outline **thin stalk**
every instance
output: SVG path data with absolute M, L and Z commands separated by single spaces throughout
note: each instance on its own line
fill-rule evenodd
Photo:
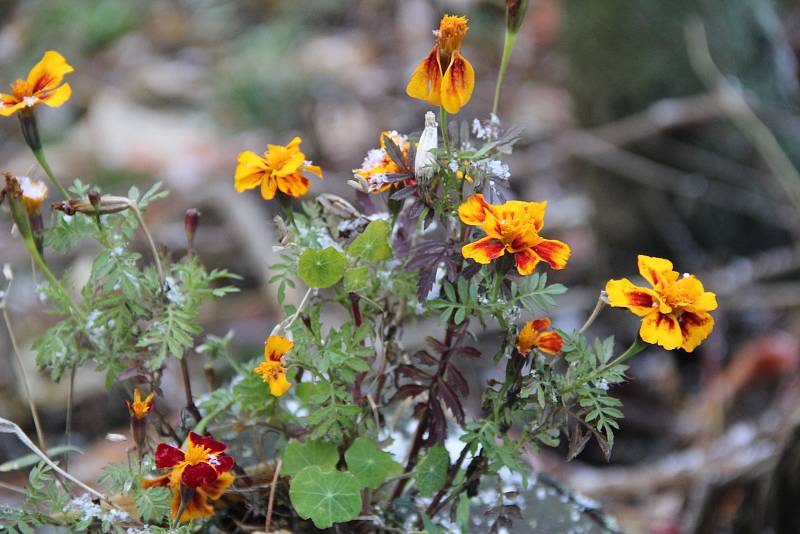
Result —
M 180 360 L 183 383 L 183 386 L 186 399 L 186 409 L 191 413 L 195 420 L 195 424 L 199 423 L 203 418 L 193 400 L 190 377 L 188 368 L 187 355 L 185 354 Z
M 64 455 L 64 467 L 65 471 L 69 471 L 69 461 L 71 444 L 72 430 L 72 420 L 74 388 L 77 365 L 73 364 L 71 367 L 68 385 L 67 400 L 67 409 L 65 427 L 65 442 L 67 449 Z
M 505 76 L 510 59 L 511 54 L 517 37 L 517 32 L 513 32 L 506 30 L 502 55 L 496 85 L 493 103 L 492 113 L 496 115 L 498 109 L 501 89 Z
M 444 107 L 440 107 L 440 128 L 442 133 L 443 145 L 445 151 L 449 153 L 450 148 L 449 147 L 448 122 L 448 114 Z
M 46 159 L 43 151 L 40 147 L 38 150 L 32 150 L 33 153 L 38 162 L 60 194 L 66 199 L 71 199 L 70 195 L 55 176 Z
M 605 291 L 601 291 L 595 306 L 592 312 L 578 332 L 579 334 L 583 334 L 593 323 L 599 315 L 604 308 L 606 304 L 607 295 L 606 295 Z
M 165 276 L 161 262 L 156 246 L 147 226 L 144 221 L 140 211 L 136 205 L 132 202 L 130 202 L 129 207 L 133 212 L 140 226 L 145 234 L 155 262 L 161 283 L 163 284 L 165 280 Z
M 267 534 L 271 531 L 272 513 L 273 515 L 274 502 L 277 484 L 282 464 L 282 460 L 280 457 L 277 462 L 271 485 L 269 494 L 267 511 L 265 523 L 265 533 Z
M 0 308 L 2 308 L 2 315 L 8 331 L 12 347 L 21 375 L 29 407 L 34 424 L 40 450 L 46 450 L 45 440 L 37 409 L 32 396 L 29 378 L 20 353 L 19 349 L 4 302 L 0 302 Z

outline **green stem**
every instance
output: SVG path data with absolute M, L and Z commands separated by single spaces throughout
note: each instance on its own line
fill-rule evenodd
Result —
M 643 350 L 647 345 L 637 336 L 626 351 L 599 368 L 585 377 L 579 382 L 575 382 L 563 390 L 561 394 L 567 394 L 573 391 L 582 385 L 602 376 L 605 372 L 614 367 L 622 364 Z
M 517 32 L 513 32 L 506 30 L 502 56 L 497 78 L 493 104 L 492 113 L 496 115 L 498 110 L 501 88 L 503 83 L 510 58 L 517 36 Z
M 48 282 L 60 292 L 64 301 L 68 303 L 70 308 L 75 316 L 84 324 L 86 319 L 83 312 L 74 302 L 69 294 L 60 282 L 48 268 L 38 251 L 33 238 L 26 238 L 24 241 L 34 262 L 44 275 Z
M 445 151 L 449 153 L 449 147 L 448 124 L 448 114 L 444 107 L 440 107 L 440 128 L 442 133 L 443 145 Z
M 46 159 L 43 150 L 41 148 L 32 151 L 35 157 L 56 188 L 65 199 L 71 199 L 70 195 L 55 176 Z

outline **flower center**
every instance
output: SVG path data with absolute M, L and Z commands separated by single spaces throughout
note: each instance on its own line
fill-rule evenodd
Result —
M 201 445 L 190 445 L 185 453 L 184 461 L 190 465 L 194 465 L 208 461 L 210 456 L 210 450 L 205 448 Z
M 468 29 L 466 17 L 446 15 L 442 19 L 440 23 L 440 27 L 437 33 L 437 39 L 440 50 L 444 55 L 449 57 L 454 52 L 460 49 L 460 46 Z

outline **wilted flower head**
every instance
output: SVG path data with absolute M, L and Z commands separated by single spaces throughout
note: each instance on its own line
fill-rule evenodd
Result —
M 44 182 L 26 177 L 17 177 L 22 189 L 22 198 L 28 213 L 32 215 L 40 212 L 41 206 L 48 194 L 48 188 Z
M 487 203 L 482 194 L 476 194 L 465 201 L 458 209 L 459 217 L 464 224 L 481 227 L 488 236 L 462 247 L 462 255 L 466 258 L 470 258 L 481 264 L 488 264 L 493 260 L 502 256 L 507 252 L 514 255 L 516 266 L 519 274 L 524 276 L 532 273 L 539 262 L 544 261 L 554 269 L 564 269 L 571 252 L 569 246 L 560 241 L 544 239 L 538 233 L 543 228 L 546 202 L 533 202 L 509 201 L 501 205 L 492 205 Z
M 322 173 L 320 167 L 311 164 L 300 149 L 301 137 L 296 137 L 287 145 L 269 145 L 267 150 L 262 157 L 251 151 L 246 151 L 239 154 L 237 167 L 235 173 L 235 188 L 238 193 L 261 186 L 261 196 L 266 200 L 274 198 L 277 190 L 291 197 L 299 197 L 306 194 L 310 186 L 310 181 L 303 173 L 308 172 L 322 179 Z
M 407 159 L 410 145 L 407 136 L 394 131 L 383 131 L 380 136 L 380 147 L 369 151 L 360 168 L 353 171 L 355 176 L 366 181 L 369 192 L 378 193 L 385 191 L 397 182 L 391 181 L 394 176 L 406 172 L 390 155 L 387 146 L 387 137 L 400 150 L 403 159 Z M 406 185 L 412 185 L 414 181 L 406 180 Z
M 153 405 L 154 394 L 152 391 L 143 401 L 142 399 L 140 390 L 136 387 L 134 390 L 134 397 L 133 402 L 126 400 L 125 401 L 130 413 L 131 418 L 138 419 L 145 419 L 152 409 Z
M 417 148 L 414 165 L 416 178 L 430 178 L 435 169 L 436 158 L 433 151 L 438 147 L 438 134 L 437 125 L 434 113 L 427 111 L 425 117 L 425 127 L 421 135 Z
M 470 100 L 474 87 L 474 68 L 460 53 L 460 47 L 468 28 L 466 17 L 446 15 L 441 20 L 439 30 L 434 32 L 436 36 L 436 44 L 426 58 L 418 65 L 406 87 L 407 94 L 412 97 L 426 101 L 434 105 L 441 105 L 448 113 L 455 114 Z
M 277 397 L 281 396 L 290 389 L 291 385 L 286 378 L 286 370 L 281 363 L 282 356 L 294 346 L 293 341 L 281 336 L 274 335 L 269 337 L 265 345 L 264 358 L 266 359 L 258 365 L 253 371 L 261 376 L 263 381 L 268 384 L 271 394 Z
M 209 501 L 219 499 L 235 479 L 229 472 L 233 468 L 234 462 L 233 457 L 223 454 L 227 447 L 224 443 L 190 432 L 188 438 L 188 445 L 185 451 L 166 443 L 159 443 L 155 452 L 155 464 L 158 469 L 170 469 L 170 472 L 154 479 L 145 479 L 142 484 L 144 488 L 157 487 L 168 487 L 173 491 L 172 516 L 176 517 L 181 507 L 182 493 L 191 497 L 185 504 L 179 520 L 188 521 L 213 516 L 213 508 Z M 181 487 L 192 490 L 188 492 L 182 492 Z
M 710 334 L 714 325 L 714 319 L 709 313 L 717 308 L 716 294 L 710 292 L 706 292 L 701 282 L 694 276 L 687 273 L 682 276 L 674 270 L 672 262 L 667 259 L 638 255 L 639 272 L 653 288 L 636 286 L 626 278 L 609 281 L 606 286 L 609 304 L 615 307 L 625 307 L 635 314 L 643 318 L 639 333 L 643 341 L 661 346 L 668 350 L 679 348 L 691 353 Z
M 553 355 L 557 355 L 562 351 L 563 345 L 563 340 L 558 333 L 546 331 L 551 327 L 551 322 L 549 318 L 544 318 L 527 322 L 520 331 L 516 346 L 517 351 L 522 355 L 526 355 L 535 348 L 543 352 Z
M 39 62 L 31 69 L 26 80 L 18 79 L 11 87 L 11 94 L 0 93 L 0 116 L 9 116 L 24 108 L 32 108 L 35 104 L 43 103 L 51 107 L 59 107 L 71 97 L 71 86 L 67 83 L 61 85 L 64 75 L 74 70 L 60 53 L 53 51 L 47 51 Z

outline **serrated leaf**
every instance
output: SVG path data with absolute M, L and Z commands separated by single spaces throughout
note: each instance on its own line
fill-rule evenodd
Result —
M 338 282 L 343 276 L 347 265 L 347 258 L 333 247 L 329 247 L 321 251 L 317 251 L 313 249 L 308 249 L 300 256 L 298 266 L 298 275 L 304 283 L 310 287 L 319 288 L 327 288 L 332 286 Z
M 344 278 L 344 285 L 345 291 L 350 292 L 357 293 L 366 289 L 367 289 L 369 281 L 369 272 L 367 266 L 360 266 L 351 268 L 345 271 Z
M 326 471 L 317 466 L 310 466 L 303 469 L 294 476 L 290 485 L 290 499 L 292 504 L 299 516 L 305 519 L 311 519 L 315 526 L 320 529 L 326 529 L 337 523 L 349 521 L 357 517 L 362 508 L 361 487 L 355 476 L 350 473 L 331 470 Z
M 316 466 L 325 469 L 333 469 L 337 464 L 339 457 L 337 449 L 335 445 L 316 440 L 308 440 L 303 443 L 296 440 L 291 440 L 284 451 L 282 472 L 289 476 L 293 476 L 305 468 L 311 466 Z
M 391 233 L 391 228 L 388 222 L 378 219 L 369 223 L 365 229 L 349 246 L 347 250 L 348 254 L 353 257 L 359 257 L 369 261 L 378 261 L 388 259 L 392 257 L 392 250 L 388 240 Z
M 135 497 L 136 508 L 142 519 L 147 522 L 159 523 L 162 519 L 166 517 L 170 510 L 172 497 L 171 491 L 165 487 L 156 487 L 147 489 L 137 493 Z
M 367 438 L 360 437 L 355 440 L 345 453 L 345 457 L 348 469 L 359 481 L 362 485 L 375 490 L 380 487 L 386 479 L 399 473 L 401 465 L 395 461 L 390 453 L 381 450 L 375 442 Z
M 440 445 L 436 445 L 429 450 L 425 458 L 422 460 L 417 468 L 416 481 L 417 486 L 422 496 L 430 497 L 444 486 L 446 479 L 449 466 L 449 455 L 444 447 Z

